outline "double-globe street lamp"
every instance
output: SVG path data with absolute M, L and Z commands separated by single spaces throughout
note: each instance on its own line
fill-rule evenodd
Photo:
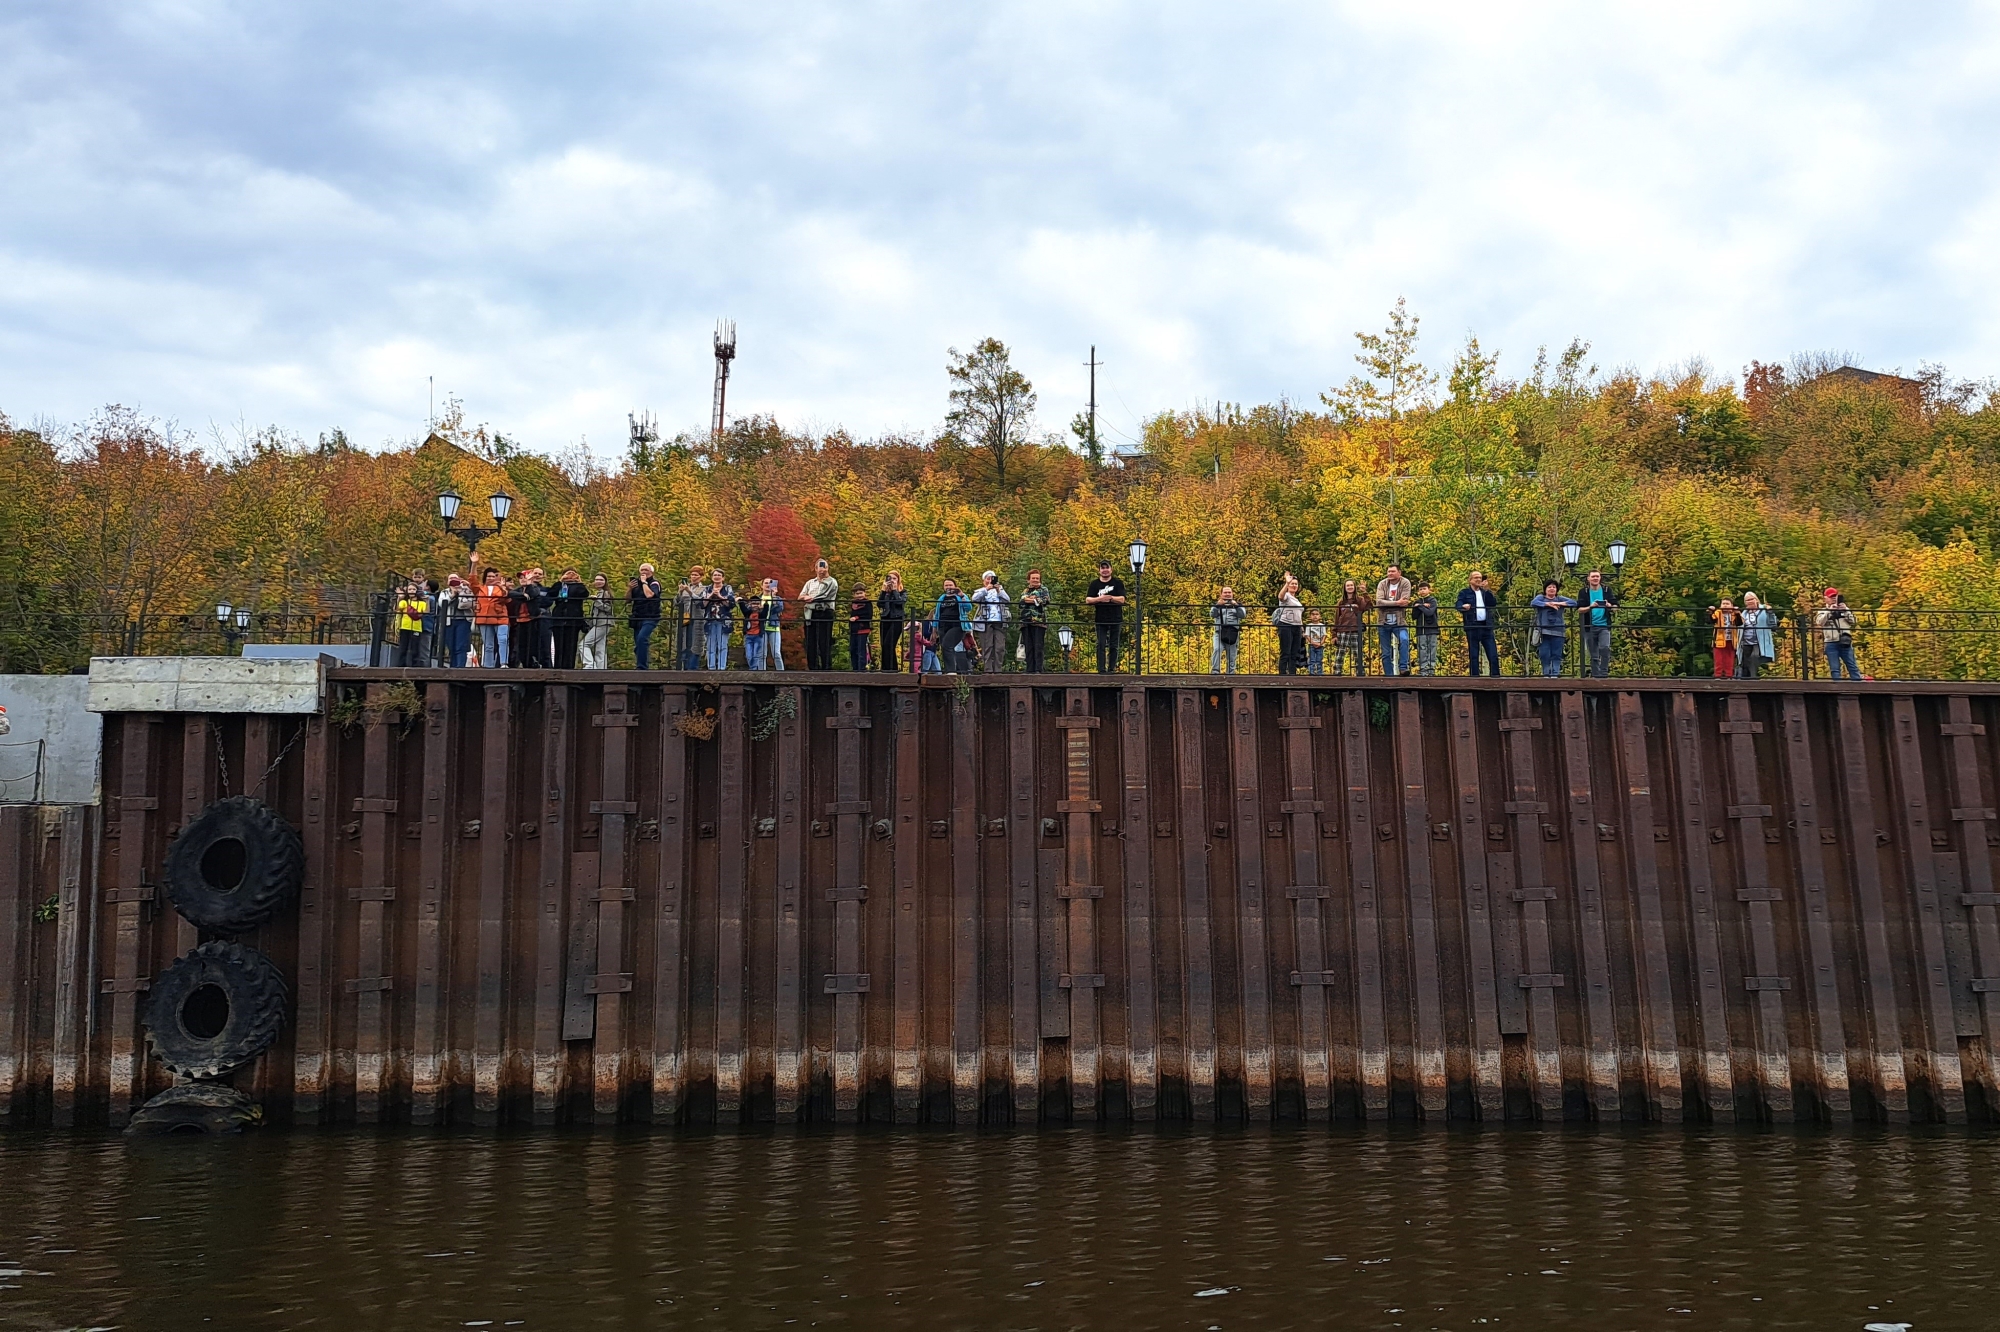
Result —
M 237 608 L 224 601 L 216 606 L 216 617 L 221 632 L 225 639 L 227 655 L 236 655 L 239 642 L 247 638 L 252 615 L 250 608 Z
M 497 490 L 488 498 L 494 524 L 490 529 L 469 521 L 461 526 L 453 526 L 462 505 L 461 496 L 448 488 L 437 496 L 438 509 L 446 532 L 461 539 L 467 544 L 469 555 L 476 554 L 480 541 L 501 531 L 511 512 L 513 499 L 503 491 Z
M 1584 548 L 1582 543 L 1573 538 L 1563 543 L 1561 549 L 1564 563 L 1569 571 L 1574 572 L 1580 563 Z M 1607 554 L 1614 571 L 1613 578 L 1617 577 L 1626 560 L 1628 546 L 1622 539 L 1615 539 L 1607 546 Z

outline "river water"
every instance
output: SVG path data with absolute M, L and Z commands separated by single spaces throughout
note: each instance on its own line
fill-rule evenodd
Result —
M 505 1135 L 267 1131 L 232 1141 L 0 1136 L 0 1329 L 910 1328 L 1853 1329 L 1909 1323 L 1916 1332 L 2000 1327 L 2000 1227 L 1994 1223 L 2000 1138 L 1957 1133 L 1518 1129 L 1497 1130 L 1147 1129 L 983 1132 L 778 1131 Z

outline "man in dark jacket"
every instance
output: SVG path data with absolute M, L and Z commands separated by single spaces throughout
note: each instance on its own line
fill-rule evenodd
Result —
M 637 576 L 628 585 L 629 622 L 634 636 L 636 664 L 639 670 L 649 669 L 650 642 L 661 618 L 662 588 L 656 579 L 654 566 L 650 563 L 641 563 Z
M 1416 636 L 1418 674 L 1427 677 L 1435 676 L 1436 672 L 1439 635 L 1439 610 L 1434 590 L 1428 581 L 1420 581 L 1417 586 L 1410 608 L 1410 620 Z
M 555 591 L 544 584 L 545 572 L 540 566 L 528 570 L 523 591 L 527 607 L 527 655 L 524 665 L 534 668 L 550 668 L 554 657 L 551 612 Z
M 1460 593 L 1456 601 L 1456 607 L 1461 615 L 1468 646 L 1469 674 L 1476 677 L 1481 675 L 1481 655 L 1483 651 L 1490 666 L 1490 674 L 1497 677 L 1501 674 L 1495 636 L 1498 604 L 1498 598 L 1488 586 L 1482 572 L 1475 570 L 1469 574 L 1469 586 Z
M 550 615 L 553 632 L 553 665 L 558 669 L 575 670 L 577 646 L 584 629 L 584 612 L 590 589 L 582 582 L 578 569 L 565 569 L 559 582 L 551 591 Z
M 1027 575 L 1027 583 L 1020 597 L 1020 639 L 1024 654 L 1024 668 L 1027 673 L 1039 674 L 1045 671 L 1045 647 L 1052 593 L 1045 583 L 1040 569 L 1030 569 Z
M 881 670 L 894 673 L 899 670 L 897 655 L 906 620 L 907 594 L 898 573 L 891 571 L 884 578 L 877 598 L 880 622 L 880 638 L 878 654 Z

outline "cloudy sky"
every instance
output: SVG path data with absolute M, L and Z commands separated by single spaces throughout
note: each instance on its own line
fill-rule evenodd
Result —
M 1588 338 L 1598 363 L 1651 369 L 1701 354 L 1723 373 L 1804 350 L 1840 349 L 1879 369 L 1939 361 L 1961 375 L 2000 373 L 2000 9 L 1994 5 L 1349 3 L 639 4 L 302 0 L 10 0 L 0 7 L 0 410 L 16 420 L 73 420 L 115 401 L 204 432 L 273 423 L 309 437 L 336 425 L 371 445 L 422 432 L 430 387 L 534 447 L 620 451 L 628 410 L 653 409 L 669 431 L 706 426 L 716 318 L 739 323 L 731 410 L 862 435 L 932 426 L 945 410 L 945 348 L 1000 336 L 1041 391 L 1043 425 L 1060 430 L 1083 403 L 1089 346 L 1103 359 L 1099 399 L 1113 439 L 1159 408 L 1313 396 L 1351 372 L 1352 335 L 1407 295 L 1438 363 L 1470 332 L 1519 373 L 1541 346 Z

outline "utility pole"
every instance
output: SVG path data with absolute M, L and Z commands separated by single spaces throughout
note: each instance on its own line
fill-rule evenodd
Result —
M 1090 349 L 1090 359 L 1088 363 L 1090 372 L 1089 419 L 1091 441 L 1094 447 L 1097 439 L 1096 422 L 1096 395 L 1095 390 L 1096 370 L 1100 363 L 1096 361 L 1094 344 Z
M 723 320 L 717 323 L 713 344 L 716 363 L 716 374 L 714 386 L 711 439 L 718 441 L 723 431 L 725 415 L 726 388 L 732 362 L 736 353 L 736 329 L 733 321 Z
M 1088 426 L 1087 445 L 1091 461 L 1095 465 L 1101 463 L 1102 459 L 1096 424 L 1096 394 L 1095 390 L 1096 370 L 1100 364 L 1096 359 L 1094 344 L 1090 349 L 1090 360 L 1087 362 L 1090 374 L 1090 389 L 1088 411 Z

